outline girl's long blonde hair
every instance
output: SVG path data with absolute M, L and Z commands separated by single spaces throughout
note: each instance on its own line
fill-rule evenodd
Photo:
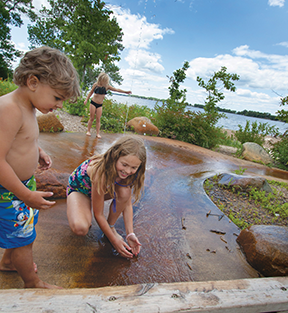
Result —
M 98 86 L 105 87 L 107 88 L 109 84 L 109 78 L 108 74 L 104 73 L 106 72 L 101 72 L 98 77 L 97 80 L 96 85 Z
M 115 191 L 115 182 L 117 175 L 116 167 L 116 163 L 120 157 L 130 155 L 136 156 L 141 162 L 141 163 L 136 173 L 128 177 L 126 183 L 127 185 L 131 184 L 131 189 L 133 186 L 133 194 L 135 199 L 134 203 L 139 201 L 144 184 L 146 163 L 146 149 L 143 141 L 140 137 L 136 136 L 124 136 L 117 140 L 104 154 L 92 156 L 90 166 L 92 167 L 91 180 L 92 182 L 97 183 L 97 193 L 105 193 L 108 191 L 112 199 Z

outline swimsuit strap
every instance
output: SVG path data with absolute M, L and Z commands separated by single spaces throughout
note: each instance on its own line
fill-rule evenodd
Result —
M 130 184 L 126 185 L 119 184 L 116 180 L 115 183 L 116 184 L 122 187 L 127 187 L 132 185 L 136 179 L 138 175 L 138 172 L 137 172 L 133 180 Z M 113 212 L 116 213 L 116 193 L 114 190 L 114 195 L 112 207 Z

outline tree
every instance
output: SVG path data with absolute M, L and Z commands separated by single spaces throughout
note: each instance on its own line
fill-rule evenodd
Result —
M 20 28 L 23 23 L 21 18 L 21 14 L 27 14 L 30 19 L 34 21 L 36 17 L 32 3 L 32 0 L 2 0 L 0 3 L 0 77 L 7 78 L 11 73 L 12 75 L 11 62 L 20 56 L 20 51 L 17 50 L 14 45 L 11 41 L 11 37 L 9 25 L 13 25 Z
M 185 72 L 189 67 L 189 62 L 187 61 L 185 61 L 183 67 L 173 72 L 173 77 L 172 75 L 169 79 L 171 83 L 171 86 L 167 89 L 169 89 L 170 99 L 172 99 L 175 101 L 180 101 L 182 97 L 182 99 L 183 103 L 186 99 L 186 94 L 187 90 L 186 89 L 182 90 L 179 90 L 180 84 L 182 81 L 183 83 L 186 78 L 186 74 Z
M 91 79 L 90 75 L 96 74 L 102 70 L 107 72 L 111 77 L 113 76 L 119 83 L 122 77 L 114 75 L 120 69 L 116 66 L 110 66 L 113 62 L 119 60 L 119 51 L 123 50 L 122 42 L 122 31 L 116 21 L 115 17 L 111 18 L 112 11 L 106 8 L 104 1 L 96 0 L 48 0 L 52 9 L 43 8 L 40 12 L 40 17 L 34 26 L 28 25 L 29 41 L 32 43 L 31 48 L 41 45 L 47 45 L 61 50 L 70 57 L 81 78 L 81 82 L 85 81 L 91 83 Z M 95 71 L 95 65 L 99 66 Z M 94 75 L 92 81 L 96 80 Z
M 283 109 L 276 111 L 277 115 L 277 119 L 278 119 L 286 123 L 288 122 L 288 111 Z M 280 101 L 280 106 L 283 106 L 288 105 L 288 96 L 284 97 L 283 97 L 280 99 L 281 103 Z
M 206 99 L 204 108 L 205 112 L 212 114 L 216 114 L 217 116 L 217 111 L 216 107 L 217 103 L 224 99 L 225 97 L 223 93 L 218 90 L 217 86 L 217 82 L 220 81 L 223 83 L 225 89 L 229 91 L 235 92 L 236 88 L 233 82 L 232 81 L 240 80 L 239 79 L 239 75 L 226 73 L 227 68 L 223 66 L 220 71 L 216 72 L 214 72 L 214 75 L 209 79 L 207 83 L 205 83 L 203 79 L 198 76 L 197 77 L 197 81 L 199 86 L 204 88 L 208 93 L 208 95 Z

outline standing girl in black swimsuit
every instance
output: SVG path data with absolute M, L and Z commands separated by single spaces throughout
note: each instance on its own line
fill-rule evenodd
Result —
M 96 136 L 97 138 L 101 138 L 100 133 L 100 121 L 102 114 L 102 107 L 103 101 L 108 90 L 121 93 L 131 94 L 131 91 L 126 91 L 112 87 L 109 83 L 109 76 L 105 73 L 101 72 L 99 75 L 96 83 L 94 83 L 91 90 L 88 94 L 86 100 L 84 101 L 84 105 L 86 105 L 89 98 L 93 95 L 90 105 L 90 117 L 88 123 L 88 129 L 86 134 L 87 136 L 91 136 L 91 129 L 94 118 L 96 112 Z

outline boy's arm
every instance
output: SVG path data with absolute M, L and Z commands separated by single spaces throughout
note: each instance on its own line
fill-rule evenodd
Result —
M 0 108 L 0 141 L 1 145 L 0 154 L 0 184 L 5 188 L 10 191 L 27 205 L 33 208 L 45 209 L 56 203 L 45 200 L 43 197 L 48 197 L 54 194 L 50 192 L 33 192 L 23 185 L 19 178 L 16 174 L 13 169 L 7 161 L 6 158 L 12 146 L 13 141 L 20 129 L 22 125 L 22 113 L 20 109 L 13 105 L 9 106 L 3 104 Z
M 133 93 L 130 91 L 125 91 L 121 89 L 112 87 L 110 84 L 107 89 L 109 89 L 109 90 L 121 93 L 129 94 Z
M 38 167 L 42 170 L 45 170 L 50 168 L 52 165 L 52 161 L 50 157 L 44 150 L 39 147 L 39 163 L 40 167 Z

